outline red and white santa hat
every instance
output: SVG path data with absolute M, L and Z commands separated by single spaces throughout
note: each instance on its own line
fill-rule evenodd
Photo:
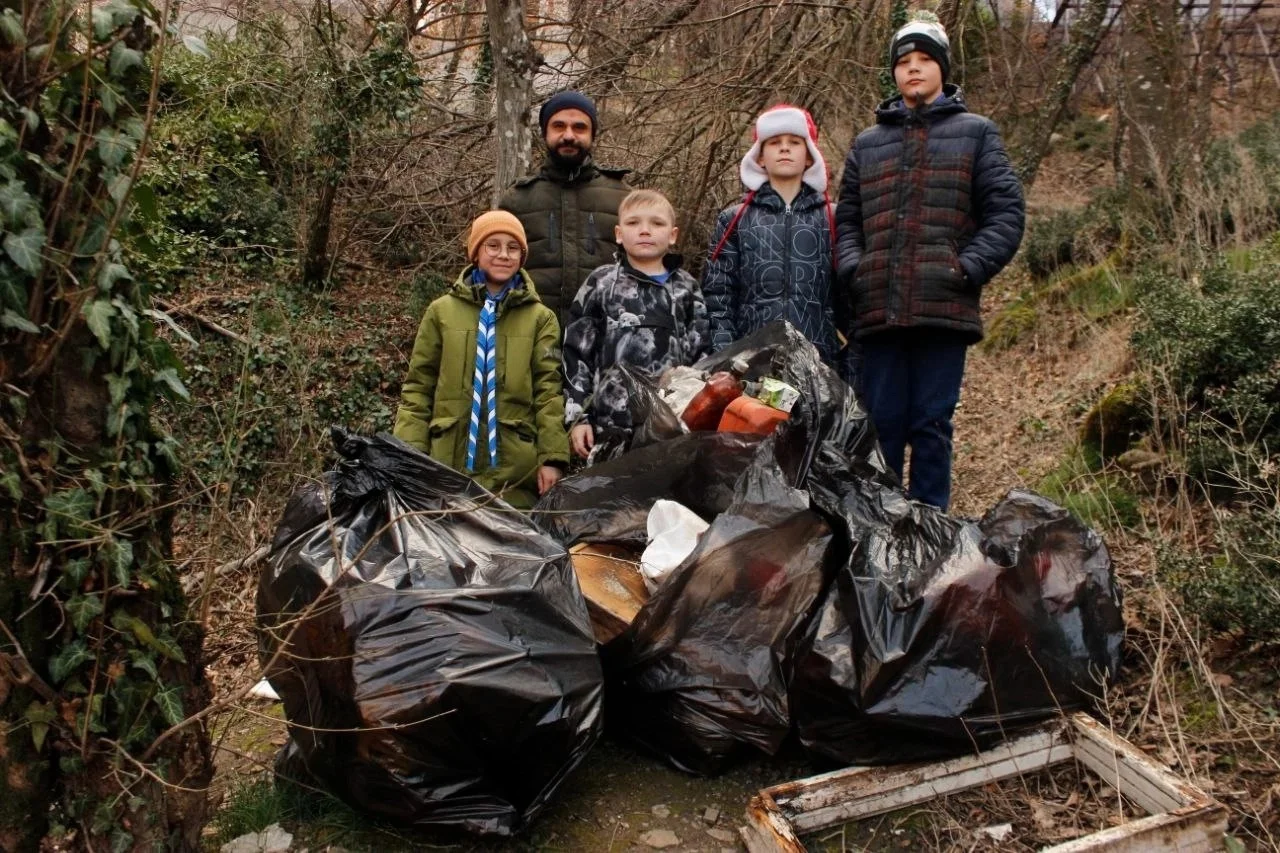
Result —
M 813 162 L 802 175 L 802 181 L 819 192 L 826 192 L 828 176 L 825 160 L 817 145 L 818 129 L 808 110 L 788 104 L 780 104 L 769 108 L 760 114 L 755 123 L 752 146 L 741 162 L 740 169 L 741 180 L 748 189 L 754 191 L 759 190 L 769 178 L 759 161 L 763 141 L 782 134 L 791 134 L 803 138 Z

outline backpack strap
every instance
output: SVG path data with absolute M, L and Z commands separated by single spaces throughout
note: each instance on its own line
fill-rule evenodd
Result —
M 736 228 L 737 224 L 756 194 L 756 190 L 751 190 L 746 195 L 726 228 L 724 233 L 711 254 L 710 260 L 715 261 L 721 252 L 723 247 Z

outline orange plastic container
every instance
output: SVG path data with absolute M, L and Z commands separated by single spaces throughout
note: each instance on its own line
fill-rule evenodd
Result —
M 773 433 L 779 424 L 789 419 L 789 415 L 749 396 L 741 396 L 729 403 L 719 423 L 718 432 L 739 432 L 769 435 Z

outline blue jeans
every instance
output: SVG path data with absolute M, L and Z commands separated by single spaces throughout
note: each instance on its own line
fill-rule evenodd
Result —
M 946 329 L 915 328 L 868 337 L 862 341 L 861 390 L 878 434 L 882 450 L 891 469 L 902 479 L 906 447 L 911 446 L 910 498 L 946 510 L 950 499 L 953 425 L 951 420 L 958 402 L 969 338 Z

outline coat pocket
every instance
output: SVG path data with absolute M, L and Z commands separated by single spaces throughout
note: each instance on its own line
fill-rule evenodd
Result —
M 518 484 L 529 480 L 536 470 L 537 462 L 536 431 L 532 423 L 516 419 L 498 418 L 499 468 L 497 474 L 498 483 Z
M 464 447 L 460 440 L 466 422 L 458 416 L 433 418 L 428 426 L 427 449 L 428 455 L 434 459 L 457 470 L 462 470 L 465 466 L 465 451 L 459 449 Z

